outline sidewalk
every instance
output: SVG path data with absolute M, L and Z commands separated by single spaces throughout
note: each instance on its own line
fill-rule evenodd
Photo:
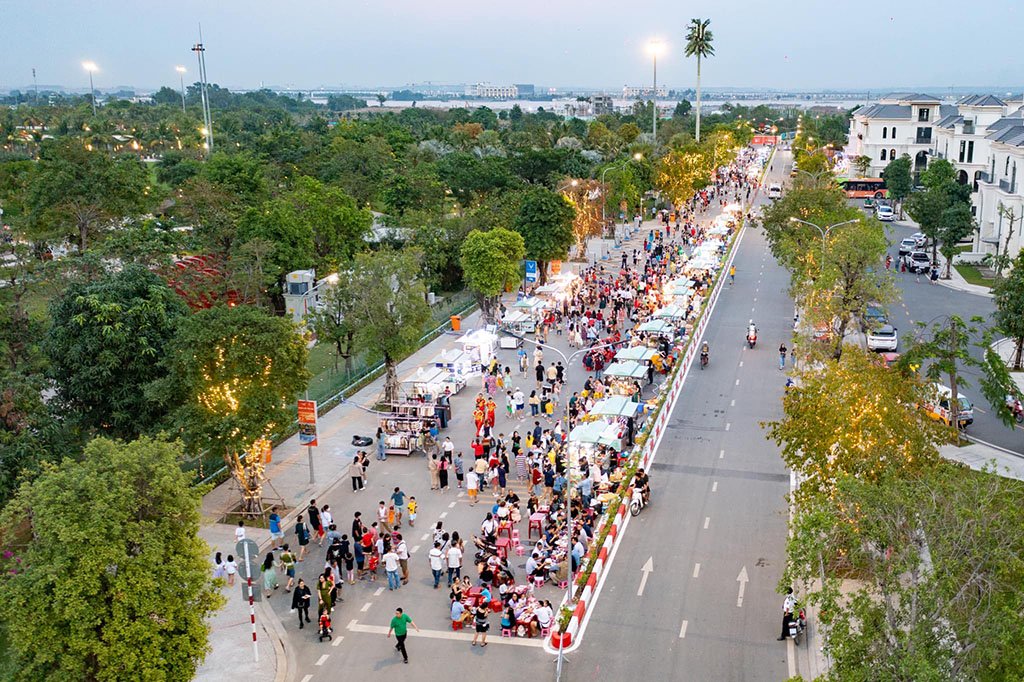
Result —
M 936 252 L 936 256 L 940 267 L 940 277 L 937 283 L 948 288 L 981 296 L 992 297 L 991 288 L 979 285 L 970 284 L 963 277 L 954 267 L 950 267 L 950 279 L 946 279 L 942 276 L 945 271 L 946 261 L 941 253 Z M 909 217 L 903 220 L 893 222 L 892 225 L 918 231 L 920 226 Z M 930 246 L 927 250 L 930 255 Z

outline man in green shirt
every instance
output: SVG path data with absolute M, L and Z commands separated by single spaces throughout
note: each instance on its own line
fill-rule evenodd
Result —
M 405 640 L 407 636 L 407 628 L 409 624 L 419 632 L 420 630 L 410 617 L 404 613 L 402 608 L 397 608 L 395 612 L 395 616 L 391 619 L 387 636 L 389 639 L 393 630 L 397 641 L 395 649 L 400 652 L 403 656 L 404 663 L 408 664 L 408 656 L 405 644 Z

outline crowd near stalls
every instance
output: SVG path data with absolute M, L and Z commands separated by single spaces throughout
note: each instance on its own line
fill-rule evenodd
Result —
M 450 488 L 465 489 L 468 504 L 480 508 L 480 525 L 468 533 L 446 527 L 443 520 L 432 522 L 429 555 L 433 589 L 447 592 L 446 609 L 452 630 L 474 629 L 474 643 L 484 643 L 492 620 L 507 637 L 543 636 L 557 626 L 548 583 L 563 589 L 582 565 L 600 529 L 601 516 L 628 475 L 629 455 L 646 419 L 654 412 L 662 381 L 681 355 L 740 217 L 740 206 L 726 206 L 751 190 L 747 166 L 757 158 L 742 153 L 736 163 L 718 173 L 716 181 L 685 205 L 661 213 L 657 226 L 645 230 L 642 247 L 613 251 L 614 255 L 573 273 L 560 274 L 545 286 L 520 291 L 515 303 L 501 307 L 495 329 L 473 330 L 458 339 L 460 350 L 442 354 L 407 378 L 407 398 L 381 417 L 378 457 L 408 449 L 415 433 L 421 446 L 429 438 L 426 461 L 432 491 L 440 495 Z M 327 564 L 319 585 L 321 611 L 330 609 L 341 583 L 384 578 L 391 589 L 401 589 L 408 581 L 409 551 L 402 536 L 402 525 L 415 523 L 416 501 L 398 488 L 367 517 L 355 514 L 350 534 L 340 531 L 312 501 L 308 513 L 313 538 L 328 536 Z M 450 398 L 468 385 L 478 389 L 466 408 L 472 427 L 469 438 L 457 443 L 442 433 L 452 419 Z M 366 453 L 352 464 L 353 488 L 358 490 L 366 473 Z M 702 215 L 717 200 L 725 217 L 709 223 Z M 499 363 L 499 348 L 514 349 L 515 363 Z M 546 343 L 554 335 L 572 354 L 563 356 Z M 579 389 L 569 393 L 565 387 L 569 375 Z

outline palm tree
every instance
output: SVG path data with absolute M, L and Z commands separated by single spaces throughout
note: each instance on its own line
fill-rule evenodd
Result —
M 687 30 L 686 38 L 685 57 L 696 56 L 697 60 L 696 105 L 696 141 L 700 142 L 701 100 L 701 88 L 700 84 L 701 60 L 714 55 L 713 34 L 708 28 L 710 19 L 692 19 Z

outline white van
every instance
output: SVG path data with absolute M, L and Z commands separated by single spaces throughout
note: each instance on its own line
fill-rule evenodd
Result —
M 773 200 L 781 198 L 782 194 L 782 188 L 780 184 L 776 183 L 773 183 L 768 186 L 766 194 L 768 198 Z
M 952 393 L 951 388 L 935 382 L 930 388 L 929 395 L 923 407 L 928 416 L 935 420 L 941 421 L 951 426 L 951 418 L 949 400 Z M 973 423 L 973 405 L 967 397 L 958 392 L 958 407 L 960 428 L 964 428 Z

